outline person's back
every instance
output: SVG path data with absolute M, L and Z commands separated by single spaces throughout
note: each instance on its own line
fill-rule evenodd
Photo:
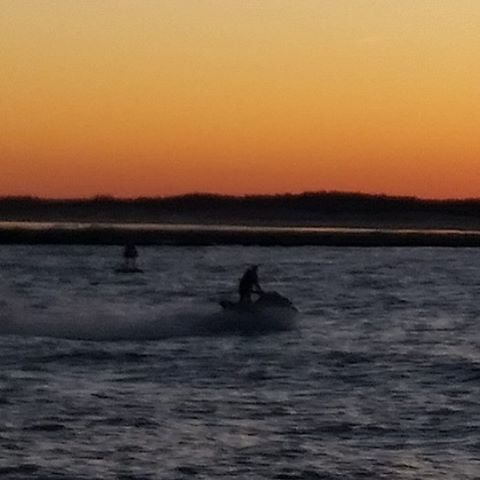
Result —
M 240 303 L 251 303 L 251 293 L 260 293 L 262 290 L 259 284 L 258 275 L 258 266 L 252 266 L 246 270 L 239 282 L 239 287 Z
M 138 254 L 137 250 L 134 244 L 130 243 L 126 245 L 124 251 L 124 257 L 127 258 L 135 258 L 139 255 Z

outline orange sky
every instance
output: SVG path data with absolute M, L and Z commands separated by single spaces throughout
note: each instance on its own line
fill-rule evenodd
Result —
M 78 197 L 105 194 L 126 197 L 164 195 L 201 191 L 235 194 L 338 190 L 415 195 L 423 197 L 480 197 L 480 0 L 6 0 L 2 0 L 0 15 L 0 195 L 24 194 L 48 197 Z

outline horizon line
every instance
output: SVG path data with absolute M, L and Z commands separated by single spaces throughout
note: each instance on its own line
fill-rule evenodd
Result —
M 74 197 L 47 197 L 25 194 L 12 194 L 0 195 L 0 201 L 9 200 L 26 200 L 63 202 L 86 201 L 126 201 L 165 200 L 185 198 L 186 197 L 210 197 L 220 199 L 242 199 L 288 197 L 317 196 L 349 196 L 368 197 L 398 200 L 405 200 L 425 202 L 437 202 L 480 201 L 480 195 L 477 197 L 450 197 L 442 198 L 424 197 L 413 195 L 401 195 L 382 193 L 370 193 L 358 191 L 326 190 L 307 190 L 302 192 L 262 193 L 236 194 L 228 194 L 204 191 L 206 192 L 197 191 L 168 195 L 146 196 L 142 195 L 136 196 L 118 196 L 100 193 L 88 196 Z

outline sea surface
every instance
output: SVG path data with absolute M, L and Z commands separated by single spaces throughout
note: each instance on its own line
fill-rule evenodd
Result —
M 140 247 L 139 265 L 145 272 L 129 275 L 114 273 L 121 262 L 121 248 L 74 246 L 1 246 L 0 251 L 0 479 L 335 479 L 480 479 L 480 251 L 475 249 L 413 248 Z M 218 300 L 235 297 L 238 278 L 249 264 L 260 264 L 260 279 L 264 289 L 277 291 L 291 299 L 300 311 L 296 329 L 263 335 L 198 335 L 197 324 L 219 314 Z

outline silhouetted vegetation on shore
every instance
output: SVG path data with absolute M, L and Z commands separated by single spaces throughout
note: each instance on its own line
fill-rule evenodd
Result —
M 191 194 L 172 197 L 125 199 L 102 196 L 89 199 L 42 199 L 31 197 L 0 197 L 0 221 L 43 221 L 54 222 L 67 221 L 95 223 L 171 223 L 267 225 L 302 226 L 332 226 L 390 228 L 449 228 L 472 229 L 480 228 L 480 199 L 458 200 L 425 200 L 412 197 L 397 197 L 353 193 L 321 192 L 313 193 L 274 195 L 257 195 L 237 197 L 208 194 Z

